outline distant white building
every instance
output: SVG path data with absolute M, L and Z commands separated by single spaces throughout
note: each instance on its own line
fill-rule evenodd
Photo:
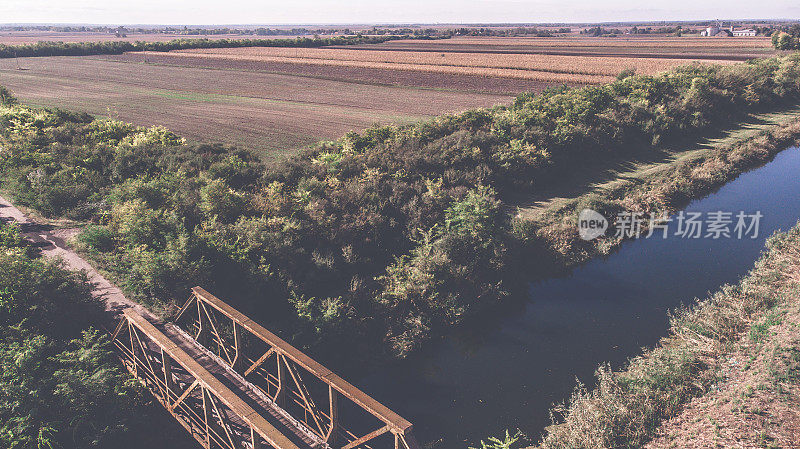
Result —
M 712 37 L 717 35 L 722 31 L 720 26 L 718 25 L 716 26 L 707 27 L 706 30 L 705 30 L 701 32 L 701 36 L 708 37 Z
M 730 36 L 741 37 L 749 36 L 752 37 L 758 35 L 755 29 L 746 29 L 736 30 L 732 25 L 729 27 L 723 27 L 721 23 L 718 20 L 715 25 L 710 26 L 701 32 L 701 36 L 708 37 L 726 37 Z
M 757 34 L 756 30 L 750 29 L 743 29 L 741 30 L 733 30 L 732 33 L 734 37 L 753 37 L 757 35 Z
M 753 37 L 757 35 L 757 31 L 753 29 L 744 29 L 736 30 L 732 25 L 728 27 L 723 27 L 719 21 L 714 25 L 710 26 L 700 33 L 701 36 L 708 37 L 725 37 L 729 36 L 742 37 Z

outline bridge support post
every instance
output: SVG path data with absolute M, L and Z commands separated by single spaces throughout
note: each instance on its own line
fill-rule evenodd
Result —
M 128 323 L 128 326 L 131 348 L 133 371 L 134 377 L 139 377 L 139 372 L 137 359 L 136 354 L 136 349 L 135 351 L 136 346 L 134 342 L 134 330 L 130 323 Z
M 331 420 L 329 433 L 326 439 L 329 444 L 333 446 L 337 443 L 338 435 L 339 421 L 338 398 L 338 392 L 329 385 L 329 402 L 330 420 Z
M 203 418 L 205 434 L 205 440 L 204 447 L 207 449 L 211 449 L 211 431 L 209 423 L 209 408 L 210 406 L 209 401 L 205 387 L 201 385 L 200 388 L 201 388 L 203 411 Z
M 254 429 L 251 426 L 250 433 L 251 435 L 252 449 L 262 449 L 261 440 L 260 436 L 256 433 Z
M 165 404 L 168 409 L 170 409 L 172 400 L 171 397 L 174 391 L 174 382 L 172 372 L 171 359 L 165 352 L 162 347 L 161 352 L 162 364 L 164 372 L 165 380 Z
M 277 356 L 277 365 L 278 389 L 276 396 L 276 402 L 279 407 L 285 408 L 286 404 L 287 377 L 286 368 L 286 362 L 285 358 L 282 354 L 278 353 Z
M 242 350 L 241 337 L 241 332 L 237 323 L 233 321 L 234 347 L 234 351 L 232 367 L 235 370 L 239 369 L 241 365 L 242 359 L 241 354 Z

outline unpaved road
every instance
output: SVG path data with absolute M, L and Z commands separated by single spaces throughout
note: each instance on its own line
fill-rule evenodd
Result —
M 93 295 L 104 302 L 106 310 L 114 316 L 120 314 L 124 309 L 131 308 L 151 321 L 158 321 L 156 317 L 144 307 L 126 297 L 118 287 L 106 279 L 99 273 L 84 259 L 68 247 L 66 241 L 81 231 L 77 229 L 54 229 L 50 226 L 39 224 L 15 207 L 4 197 L 0 196 L 0 221 L 7 222 L 13 221 L 19 224 L 23 237 L 32 242 L 39 248 L 44 256 L 50 258 L 60 258 L 67 269 L 85 271 L 94 286 Z

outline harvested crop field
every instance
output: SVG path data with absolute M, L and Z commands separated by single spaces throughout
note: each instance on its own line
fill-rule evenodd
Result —
M 610 81 L 624 69 L 635 69 L 637 73 L 653 74 L 695 61 L 683 59 L 580 56 L 525 54 L 479 53 L 396 51 L 338 48 L 280 48 L 249 47 L 239 48 L 179 50 L 167 53 L 172 57 L 180 58 L 183 54 L 209 58 L 224 58 L 235 60 L 314 65 L 427 72 L 451 75 L 471 75 L 492 78 L 519 78 L 554 83 L 594 84 Z M 712 61 L 716 63 L 733 63 L 730 61 Z
M 223 55 L 215 56 L 168 52 L 170 53 L 133 53 L 105 56 L 107 60 L 141 63 L 145 61 L 150 64 L 238 71 L 250 71 L 283 74 L 329 80 L 336 80 L 353 83 L 393 86 L 493 94 L 511 97 L 526 91 L 540 91 L 555 83 L 522 78 L 492 77 L 470 74 L 459 74 L 391 68 L 365 67 L 317 64 L 301 62 L 283 62 L 259 60 L 251 58 L 235 59 Z M 581 83 L 564 83 L 575 86 Z
M 129 62 L 102 57 L 49 57 L 0 60 L 0 82 L 26 103 L 86 111 L 101 116 L 110 116 L 142 125 L 163 125 L 192 140 L 221 142 L 249 147 L 269 157 L 280 157 L 321 140 L 337 138 L 351 130 L 359 130 L 377 123 L 410 123 L 438 114 L 509 102 L 510 95 L 378 85 L 297 75 L 240 70 L 221 70 L 199 67 L 180 67 Z
M 652 36 L 603 37 L 565 36 L 557 38 L 525 37 L 456 37 L 451 39 L 423 41 L 417 40 L 397 40 L 374 45 L 350 46 L 345 48 L 368 50 L 439 52 L 519 54 L 540 54 L 547 55 L 633 57 L 682 59 L 731 60 L 738 61 L 771 55 L 776 53 L 768 37 L 735 37 L 721 38 Z
M 162 124 L 195 141 L 216 141 L 249 147 L 271 158 L 290 154 L 303 147 L 377 124 L 408 124 L 434 115 L 509 102 L 517 94 L 563 84 L 574 86 L 610 82 L 623 70 L 635 69 L 637 73 L 653 74 L 691 62 L 731 64 L 747 53 L 771 53 L 768 40 L 756 38 L 743 39 L 655 38 L 593 38 L 572 36 L 559 38 L 518 38 L 466 37 L 443 40 L 406 40 L 359 46 L 316 48 L 275 48 L 261 47 L 187 50 L 168 52 L 144 52 L 86 57 L 49 57 L 0 60 L 0 80 L 25 102 L 87 111 L 143 125 Z

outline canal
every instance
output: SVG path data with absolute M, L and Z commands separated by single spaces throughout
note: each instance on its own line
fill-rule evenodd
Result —
M 531 283 L 526 300 L 513 303 L 501 318 L 491 317 L 481 328 L 459 329 L 409 359 L 392 366 L 377 368 L 356 382 L 363 389 L 413 423 L 418 440 L 425 447 L 454 449 L 477 445 L 480 439 L 518 428 L 537 441 L 544 427 L 550 424 L 549 413 L 552 404 L 566 399 L 576 386 L 576 379 L 591 387 L 596 366 L 607 361 L 617 370 L 645 347 L 652 347 L 668 331 L 668 311 L 718 289 L 723 284 L 734 283 L 754 265 L 768 236 L 778 229 L 787 230 L 800 218 L 800 149 L 792 148 L 779 153 L 774 160 L 737 178 L 713 193 L 688 205 L 685 211 L 700 212 L 726 211 L 736 213 L 761 213 L 758 238 L 710 238 L 690 239 L 677 237 L 640 239 L 626 243 L 617 251 L 603 259 L 595 259 L 561 277 Z M 670 232 L 678 226 L 671 222 Z

